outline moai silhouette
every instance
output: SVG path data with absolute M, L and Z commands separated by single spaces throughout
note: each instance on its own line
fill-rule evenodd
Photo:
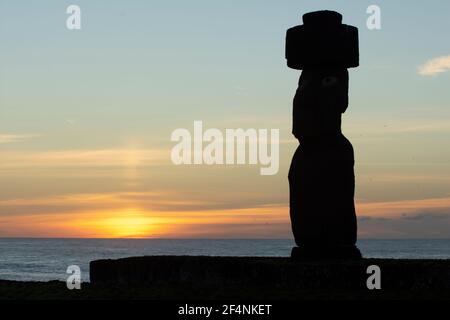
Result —
M 293 103 L 293 134 L 299 140 L 300 144 L 293 157 L 289 173 L 290 197 L 290 213 L 292 229 L 297 247 L 293 248 L 291 256 L 298 259 L 359 259 L 362 255 L 356 246 L 357 232 L 357 225 L 354 201 L 355 178 L 354 173 L 354 154 L 352 145 L 341 132 L 341 116 L 348 108 L 348 84 L 349 80 L 348 69 L 359 65 L 358 28 L 342 24 L 342 15 L 332 11 L 318 11 L 305 14 L 303 18 L 303 25 L 288 29 L 286 39 L 286 56 L 288 67 L 302 71 L 297 91 Z

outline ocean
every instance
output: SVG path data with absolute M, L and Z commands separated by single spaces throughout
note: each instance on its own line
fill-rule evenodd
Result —
M 223 240 L 197 239 L 193 240 L 143 239 L 18 239 L 0 238 L 0 280 L 36 281 L 67 280 L 66 270 L 69 265 L 76 265 L 80 267 L 83 281 L 89 281 L 89 261 L 108 258 L 114 259 L 123 257 L 151 255 L 198 255 L 221 256 L 289 256 L 293 244 L 293 240 Z M 428 259 L 450 259 L 450 240 L 428 240 L 359 240 L 358 245 L 364 257 L 369 258 Z

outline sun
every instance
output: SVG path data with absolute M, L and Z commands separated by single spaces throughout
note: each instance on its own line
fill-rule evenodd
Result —
M 89 223 L 91 228 L 104 237 L 113 238 L 148 238 L 152 237 L 157 233 L 159 228 L 157 219 L 149 216 L 138 210 L 132 209 L 126 209 L 118 212 L 110 213 L 106 215 L 101 215 L 94 219 Z

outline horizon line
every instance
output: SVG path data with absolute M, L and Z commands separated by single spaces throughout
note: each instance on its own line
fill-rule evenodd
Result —
M 0 236 L 0 240 L 28 239 L 31 240 L 232 240 L 230 241 L 237 240 L 241 241 L 246 240 L 263 240 L 272 241 L 276 240 L 289 241 L 287 240 L 294 242 L 294 239 L 290 238 L 206 238 L 208 237 L 202 238 L 149 238 L 139 237 L 135 238 L 131 237 L 118 238 L 114 237 L 107 238 L 103 237 L 4 237 Z M 370 237 L 366 238 L 358 238 L 358 241 L 363 240 L 450 240 L 450 238 L 438 238 L 434 237 L 416 238 L 373 238 Z

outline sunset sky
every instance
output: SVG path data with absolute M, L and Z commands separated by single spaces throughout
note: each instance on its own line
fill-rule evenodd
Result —
M 343 131 L 355 148 L 356 199 L 360 238 L 450 238 L 450 40 L 450 2 L 438 0 L 422 1 L 309 1 L 305 0 L 273 1 L 166 0 L 138 1 L 75 0 L 65 1 L 0 0 L 0 237 L 134 237 L 167 238 L 291 238 L 289 219 L 287 174 L 292 155 L 298 143 L 291 135 L 292 100 L 300 73 L 287 68 L 284 56 L 285 29 L 300 23 L 302 13 L 323 9 L 336 10 L 343 14 L 344 22 L 360 28 L 360 68 L 350 70 L 350 106 L 343 118 Z M 276 176 L 260 176 L 258 166 L 174 166 L 170 160 L 172 131 L 178 128 L 193 129 L 194 120 L 201 120 L 206 128 L 231 128 L 280 129 L 280 170 Z M 72 4 L 80 5 L 82 12 L 82 29 L 71 31 L 66 28 L 66 8 Z M 381 7 L 382 29 L 370 31 L 366 28 L 367 8 L 372 3 Z

